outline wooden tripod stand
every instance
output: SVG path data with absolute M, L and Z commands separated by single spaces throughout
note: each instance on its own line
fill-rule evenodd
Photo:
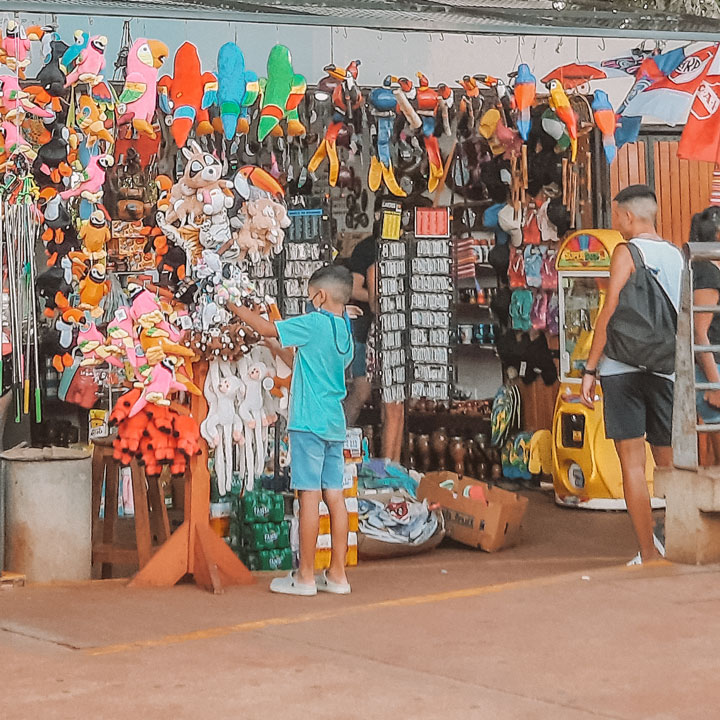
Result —
M 186 575 L 192 575 L 194 582 L 200 586 L 217 594 L 222 593 L 225 586 L 234 585 L 249 585 L 255 582 L 251 573 L 226 544 L 211 528 L 209 522 L 210 475 L 208 468 L 208 445 L 201 437 L 200 443 L 201 453 L 191 459 L 189 479 L 185 488 L 185 507 L 184 522 L 170 537 L 130 582 L 130 587 L 167 587 L 175 584 Z M 204 395 L 193 396 L 191 402 L 191 415 L 199 422 L 207 416 L 208 406 Z M 208 362 L 195 363 L 195 381 L 198 387 L 204 387 L 208 369 Z

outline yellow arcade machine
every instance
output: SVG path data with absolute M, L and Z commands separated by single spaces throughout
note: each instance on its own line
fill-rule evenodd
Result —
M 584 230 L 572 234 L 561 245 L 557 258 L 560 323 L 560 387 L 555 405 L 552 434 L 545 433 L 545 439 L 553 446 L 543 455 L 552 457 L 551 465 L 556 502 L 561 505 L 591 509 L 625 510 L 620 464 L 612 441 L 606 438 L 604 430 L 601 382 L 599 382 L 594 410 L 588 408 L 580 402 L 580 388 L 583 370 L 589 353 L 595 320 L 603 304 L 612 254 L 616 246 L 624 241 L 619 232 L 608 230 Z M 664 507 L 664 500 L 653 497 L 653 459 L 648 445 L 647 479 L 653 507 Z

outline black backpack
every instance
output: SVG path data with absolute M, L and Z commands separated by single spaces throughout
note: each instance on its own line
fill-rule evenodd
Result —
M 607 338 L 604 353 L 607 357 L 650 372 L 665 374 L 673 374 L 675 367 L 675 353 L 677 322 L 677 312 L 667 294 L 653 273 L 646 267 L 639 249 L 630 242 L 627 245 L 633 259 L 635 270 L 620 292 L 617 306 L 607 325 Z

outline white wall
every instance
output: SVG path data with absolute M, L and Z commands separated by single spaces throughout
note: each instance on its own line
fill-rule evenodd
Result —
M 236 41 L 244 51 L 247 66 L 263 76 L 268 52 L 275 43 L 287 44 L 292 53 L 295 70 L 305 75 L 310 84 L 324 76 L 322 68 L 331 61 L 346 65 L 352 59 L 361 59 L 360 82 L 366 85 L 378 85 L 387 74 L 411 76 L 422 70 L 434 85 L 441 82 L 452 85 L 465 74 L 484 73 L 504 78 L 522 62 L 528 62 L 538 79 L 560 65 L 576 61 L 590 61 L 624 55 L 642 42 L 627 39 L 609 40 L 588 38 L 471 36 L 421 32 L 395 32 L 336 27 L 319 27 L 248 23 L 209 22 L 140 18 L 131 19 L 132 38 L 144 37 L 161 39 L 168 45 L 172 54 L 184 41 L 192 41 L 198 46 L 205 70 L 215 70 L 217 51 L 224 42 Z M 73 32 L 77 29 L 108 36 L 108 74 L 112 76 L 112 64 L 118 52 L 122 35 L 123 18 L 104 17 L 84 18 L 78 15 L 58 15 L 57 20 L 62 38 L 71 44 Z M 632 78 L 605 81 L 599 86 L 608 91 L 614 104 L 619 104 L 632 83 Z M 48 14 L 27 13 L 19 16 L 27 24 L 46 24 L 53 18 Z M 12 14 L 0 12 L 0 20 L 4 23 Z M 166 63 L 165 71 L 172 71 L 171 60 Z M 40 66 L 37 61 L 31 68 L 31 73 Z M 669 48 L 681 43 L 668 43 Z M 0 73 L 8 72 L 0 65 Z M 34 56 L 40 61 L 38 49 Z

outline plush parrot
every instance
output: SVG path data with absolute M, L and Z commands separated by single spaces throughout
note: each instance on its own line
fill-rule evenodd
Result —
M 261 102 L 261 109 L 258 127 L 258 139 L 261 143 L 269 134 L 283 135 L 279 123 L 283 118 L 287 118 L 287 128 L 289 136 L 299 136 L 305 134 L 305 128 L 299 119 L 297 108 L 304 97 L 307 85 L 304 77 L 293 72 L 291 55 L 289 49 L 282 45 L 275 45 L 270 52 L 267 63 L 267 78 L 260 78 Z
M 152 124 L 157 102 L 157 81 L 158 71 L 169 54 L 168 46 L 158 40 L 140 38 L 134 42 L 129 51 L 127 62 L 127 73 L 123 90 L 119 98 L 121 119 L 120 123 L 131 121 L 135 130 L 155 140 L 156 134 Z
M 220 47 L 217 60 L 218 101 L 222 131 L 226 140 L 230 141 L 237 134 L 247 134 L 249 130 L 249 109 L 257 100 L 260 88 L 257 74 L 246 69 L 244 56 L 240 48 L 234 42 L 228 42 Z
M 102 71 L 106 65 L 105 52 L 108 41 L 106 36 L 97 35 L 90 38 L 86 47 L 80 51 L 74 68 L 68 75 L 66 80 L 65 87 L 71 87 L 81 82 L 96 86 L 102 79 Z
M 523 63 L 519 66 L 514 88 L 514 95 L 515 105 L 519 113 L 519 118 L 517 124 L 520 135 L 525 143 L 528 140 L 531 127 L 531 118 L 530 111 L 535 102 L 536 96 L 536 79 L 527 64 Z
M 72 69 L 80 54 L 87 46 L 90 38 L 89 33 L 80 30 L 76 30 L 73 37 L 73 44 L 65 52 L 60 60 L 60 66 L 66 75 Z
M 577 139 L 578 135 L 577 116 L 575 112 L 572 108 L 568 97 L 564 89 L 562 84 L 559 80 L 553 79 L 548 86 L 550 92 L 549 99 L 550 106 L 555 112 L 561 121 L 565 124 L 570 138 L 571 152 L 571 161 L 575 162 L 577 154 Z
M 615 132 L 617 125 L 617 120 L 616 115 L 609 100 L 607 93 L 601 90 L 595 90 L 593 100 L 591 105 L 593 112 L 595 122 L 603 137 L 603 147 L 608 164 L 611 164 L 615 158 L 617 150 L 615 140 Z
M 41 118 L 51 118 L 55 115 L 53 113 L 40 107 L 33 102 L 28 93 L 21 88 L 17 76 L 10 76 L 0 75 L 0 113 L 4 116 L 6 120 L 15 121 L 16 115 L 21 123 L 26 114 L 31 114 Z
M 160 109 L 168 116 L 172 134 L 178 147 L 183 148 L 193 127 L 197 123 L 196 131 L 198 135 L 212 134 L 213 130 L 208 118 L 208 108 L 216 101 L 218 83 L 214 74 L 207 72 L 203 73 L 196 45 L 185 41 L 177 51 L 174 58 L 173 76 L 163 76 L 158 83 L 158 96 Z
M 109 154 L 93 156 L 90 160 L 88 166 L 82 172 L 72 175 L 70 188 L 60 193 L 60 197 L 65 201 L 71 197 L 79 196 L 94 204 L 101 202 L 106 175 L 106 169 L 114 165 L 114 158 Z

